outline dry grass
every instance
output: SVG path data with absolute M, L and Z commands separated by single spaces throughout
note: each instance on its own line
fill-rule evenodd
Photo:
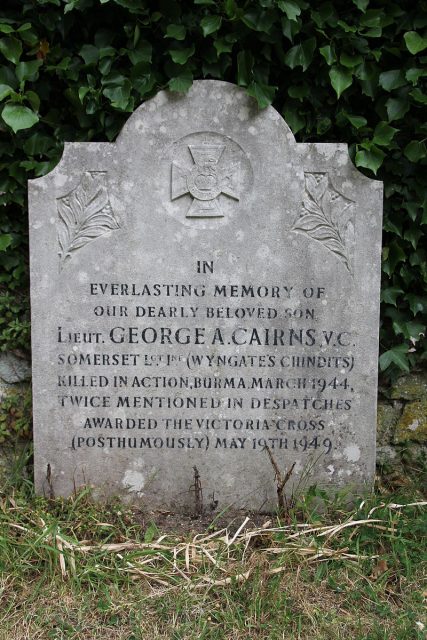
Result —
M 70 501 L 48 501 L 7 494 L 0 502 L 0 560 L 3 571 L 0 586 L 0 640 L 108 640 L 200 640 L 325 639 L 418 640 L 423 637 L 421 541 L 427 502 L 420 500 L 402 503 L 373 500 L 361 503 L 351 514 L 340 511 L 310 517 L 309 521 L 277 526 L 273 519 L 256 528 L 247 516 L 237 525 L 190 535 L 161 534 L 154 525 L 143 528 L 135 523 L 132 512 L 117 506 L 103 507 L 93 504 L 87 495 Z

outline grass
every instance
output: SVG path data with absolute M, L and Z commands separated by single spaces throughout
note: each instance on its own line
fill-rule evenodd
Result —
M 243 514 L 221 529 L 197 530 L 197 521 L 186 534 L 161 529 L 141 511 L 113 501 L 108 504 L 94 504 L 87 489 L 68 500 L 46 500 L 34 495 L 32 483 L 19 469 L 0 494 L 0 640 L 279 640 L 303 639 L 318 640 L 420 640 L 426 638 L 425 536 L 427 532 L 427 504 L 420 490 L 409 482 L 397 492 L 380 490 L 347 511 L 343 497 L 326 498 L 322 515 L 314 507 L 320 492 L 312 489 L 283 522 L 274 516 L 251 520 L 251 514 Z

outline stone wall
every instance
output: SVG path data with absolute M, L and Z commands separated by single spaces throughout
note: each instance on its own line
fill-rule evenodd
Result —
M 380 388 L 378 406 L 377 431 L 377 464 L 386 471 L 389 468 L 401 463 L 412 464 L 426 459 L 427 451 L 427 372 L 420 372 L 402 376 L 389 388 Z

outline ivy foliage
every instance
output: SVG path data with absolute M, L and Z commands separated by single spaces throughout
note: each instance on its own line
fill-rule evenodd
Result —
M 131 111 L 162 88 L 185 93 L 195 78 L 221 78 L 244 87 L 262 109 L 272 103 L 287 121 L 299 141 L 347 141 L 354 164 L 369 176 L 384 180 L 385 200 L 380 368 L 390 377 L 425 360 L 427 256 L 425 239 L 427 222 L 426 155 L 427 1 L 334 0 L 323 2 L 289 0 L 2 0 L 0 11 L 0 204 L 0 288 L 0 307 L 10 314 L 0 327 L 1 348 L 28 348 L 28 303 L 20 297 L 28 288 L 26 180 L 48 173 L 59 160 L 64 141 L 114 140 Z

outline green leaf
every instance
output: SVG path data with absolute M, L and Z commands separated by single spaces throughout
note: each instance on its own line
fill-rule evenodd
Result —
M 140 40 L 135 48 L 127 51 L 129 58 L 134 66 L 142 62 L 150 63 L 152 59 L 152 46 L 149 42 L 144 40 Z
M 233 42 L 230 40 L 226 38 L 219 38 L 214 41 L 214 46 L 217 52 L 218 57 L 219 56 L 223 53 L 228 53 L 232 52 L 233 46 Z
M 307 85 L 303 84 L 304 85 L 292 85 L 288 88 L 288 92 L 289 96 L 298 100 L 301 101 L 306 97 L 309 95 L 309 88 Z
M 301 8 L 292 0 L 278 0 L 278 6 L 282 12 L 286 13 L 288 19 L 292 21 L 296 21 L 298 16 L 301 14 Z
M 271 104 L 274 98 L 277 87 L 265 85 L 257 82 L 252 82 L 247 89 L 248 94 L 256 99 L 260 109 L 264 109 Z
M 98 48 L 93 45 L 85 44 L 80 50 L 79 54 L 84 60 L 85 64 L 97 64 L 99 57 L 99 52 Z
M 413 140 L 407 144 L 404 150 L 404 154 L 410 161 L 415 163 L 427 157 L 427 151 L 425 142 Z
M 363 149 L 357 152 L 355 159 L 355 163 L 357 167 L 364 167 L 369 169 L 376 175 L 379 168 L 382 164 L 385 154 L 384 152 L 373 144 L 371 144 L 369 149 Z
M 400 68 L 399 69 L 386 71 L 380 74 L 379 79 L 379 83 L 385 90 L 389 92 L 395 89 L 406 85 L 406 80 L 403 72 Z
M 319 49 L 320 54 L 322 55 L 329 66 L 331 66 L 337 59 L 335 53 L 333 49 L 330 45 L 327 45 Z
M 13 33 L 15 30 L 11 25 L 7 24 L 0 24 L 0 32 L 8 34 Z
M 393 138 L 395 134 L 399 130 L 389 125 L 386 122 L 382 121 L 376 125 L 374 132 L 373 140 L 374 144 L 382 146 L 388 146 Z
M 379 363 L 381 371 L 385 370 L 392 364 L 394 364 L 400 369 L 407 372 L 409 371 L 409 367 L 407 355 L 408 350 L 406 345 L 398 345 L 380 356 Z
M 11 234 L 0 234 L 0 252 L 6 250 L 11 244 L 13 240 L 13 238 Z
M 407 70 L 405 74 L 405 78 L 415 86 L 417 83 L 420 77 L 423 77 L 427 75 L 427 70 L 419 68 L 412 68 L 408 70 Z
M 269 12 L 258 9 L 249 11 L 242 16 L 243 23 L 251 29 L 257 31 L 264 32 L 268 33 L 275 19 L 274 14 Z
M 389 287 L 381 290 L 381 301 L 392 305 L 397 306 L 396 300 L 398 296 L 403 294 L 405 292 L 401 288 L 395 287 Z
M 409 31 L 404 34 L 404 37 L 407 49 L 414 55 L 427 48 L 427 38 L 420 36 L 417 32 L 413 31 Z
M 0 101 L 1 101 L 6 97 L 7 97 L 13 93 L 15 93 L 14 92 L 13 88 L 5 84 L 0 84 Z
M 186 35 L 186 30 L 185 26 L 181 25 L 174 24 L 170 24 L 167 28 L 165 37 L 170 38 L 172 38 L 178 40 L 184 40 Z
M 369 5 L 369 0 L 352 0 L 358 9 L 364 13 L 365 13 L 366 10 L 368 5 Z
M 0 51 L 5 57 L 8 60 L 15 64 L 19 62 L 20 57 L 22 53 L 22 44 L 19 40 L 14 37 L 7 37 L 0 39 Z
M 388 117 L 389 122 L 402 119 L 406 114 L 410 108 L 409 101 L 403 98 L 389 98 L 386 103 L 386 106 Z
M 126 78 L 121 84 L 117 86 L 111 85 L 106 86 L 103 90 L 103 94 L 110 100 L 112 107 L 125 111 L 128 110 L 129 101 L 132 87 L 131 82 Z
M 411 91 L 409 95 L 417 102 L 421 104 L 427 104 L 427 95 L 422 92 L 419 88 L 417 88 L 412 91 Z
M 222 20 L 221 16 L 215 15 L 207 16 L 203 18 L 200 22 L 203 32 L 203 34 L 205 37 L 219 30 Z
M 289 104 L 284 107 L 283 115 L 286 122 L 289 126 L 294 134 L 295 134 L 306 126 L 306 121 L 304 117 L 299 114 L 295 106 Z
M 28 108 L 24 106 L 11 103 L 7 103 L 4 108 L 2 114 L 2 118 L 6 124 L 10 126 L 15 133 L 20 130 L 32 128 L 31 127 L 39 121 L 38 115 Z
M 304 42 L 293 47 L 285 54 L 284 63 L 292 69 L 298 66 L 302 67 L 305 72 L 309 65 L 311 64 L 316 46 L 316 38 L 310 38 Z
M 237 56 L 237 82 L 239 86 L 248 86 L 250 83 L 252 78 L 254 61 L 252 53 L 249 51 L 240 51 Z
M 365 117 L 361 116 L 354 115 L 348 114 L 346 112 L 345 116 L 348 121 L 357 129 L 358 129 L 367 125 L 367 121 Z
M 343 52 L 340 57 L 340 64 L 345 67 L 351 69 L 357 66 L 363 62 L 363 59 L 361 55 L 350 55 L 344 52 Z
M 169 49 L 169 53 L 173 61 L 177 64 L 184 65 L 195 52 L 195 48 L 194 43 L 191 47 L 179 49 Z
M 171 91 L 186 93 L 191 86 L 193 82 L 193 78 L 191 74 L 183 74 L 174 78 L 170 79 L 168 85 Z
M 159 533 L 158 529 L 155 523 L 151 522 L 145 531 L 144 536 L 144 542 L 146 543 L 150 543 L 155 539 L 153 538 L 158 537 Z M 197 0 L 194 1 L 197 3 Z
M 399 243 L 394 239 L 390 244 L 388 248 L 388 254 L 386 262 L 383 267 L 384 272 L 389 276 L 393 274 L 398 263 L 406 260 L 406 254 L 403 250 Z
M 43 62 L 42 60 L 34 60 L 27 62 L 19 62 L 16 66 L 16 75 L 19 81 L 22 82 L 27 80 L 31 81 L 35 81 L 38 76 L 38 71 Z
M 331 80 L 331 83 L 336 93 L 338 98 L 339 98 L 346 89 L 351 86 L 352 82 L 352 73 L 347 69 L 341 67 L 337 65 L 333 65 L 329 71 L 329 75 Z
M 408 229 L 407 229 L 404 234 L 404 239 L 409 241 L 414 249 L 416 249 L 419 241 L 420 239 L 424 234 L 422 230 L 418 227 L 412 227 Z
M 415 294 L 410 293 L 406 295 L 406 300 L 408 301 L 411 311 L 415 317 L 418 313 L 424 313 L 427 309 L 427 297 L 421 297 Z

